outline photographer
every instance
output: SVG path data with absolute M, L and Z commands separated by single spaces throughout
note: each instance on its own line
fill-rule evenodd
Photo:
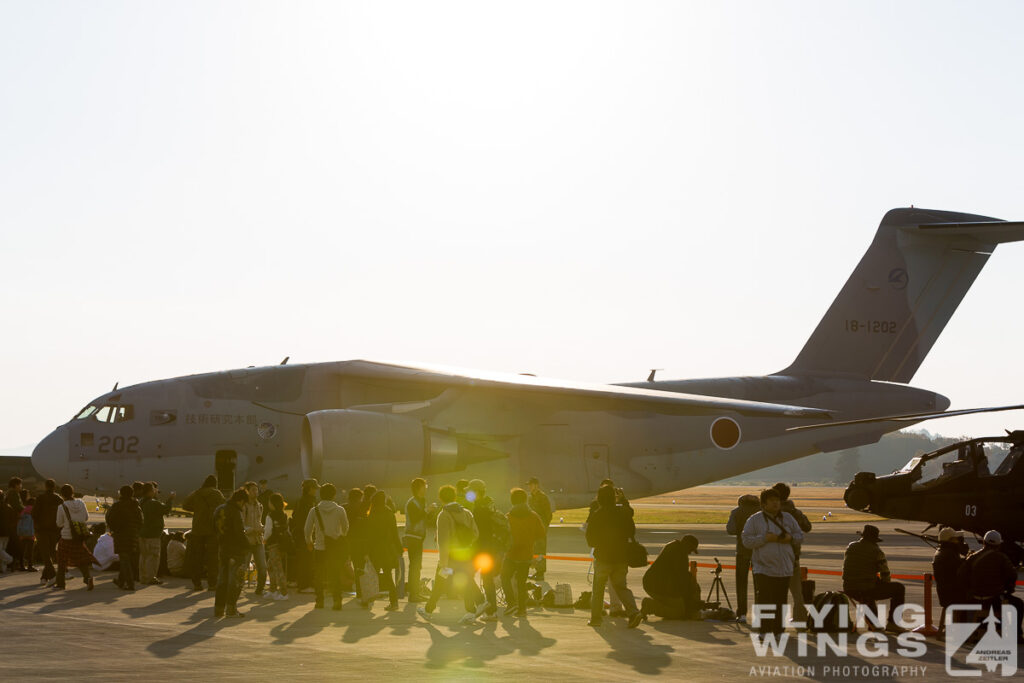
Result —
M 702 605 L 699 586 L 689 570 L 689 554 L 697 554 L 698 540 L 694 535 L 686 535 L 667 544 L 644 574 L 643 587 L 650 597 L 642 599 L 641 610 L 630 619 L 629 628 L 635 628 L 651 614 L 667 619 L 687 619 L 696 617 Z
M 781 496 L 776 489 L 766 489 L 759 494 L 762 510 L 749 518 L 743 528 L 742 539 L 744 546 L 752 550 L 755 593 L 755 605 L 770 605 L 775 609 L 770 617 L 761 619 L 759 629 L 761 633 L 781 633 L 784 629 L 782 608 L 786 601 L 789 584 L 794 568 L 794 555 L 793 544 L 803 541 L 803 534 L 794 518 L 781 509 Z

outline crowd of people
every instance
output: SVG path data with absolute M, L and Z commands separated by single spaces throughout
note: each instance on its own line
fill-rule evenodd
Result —
M 123 591 L 162 583 L 161 574 L 191 579 L 193 590 L 215 592 L 214 617 L 242 617 L 237 605 L 244 583 L 253 582 L 255 597 L 286 601 L 291 593 L 315 593 L 314 608 L 342 610 L 345 595 L 356 595 L 358 605 L 368 609 L 380 593 L 387 593 L 386 611 L 398 609 L 400 598 L 416 604 L 418 614 L 429 620 L 442 596 L 461 598 L 465 612 L 460 623 L 497 620 L 501 616 L 524 616 L 531 598 L 527 582 L 544 580 L 548 529 L 554 516 L 551 502 L 535 477 L 495 501 L 480 478 L 439 487 L 436 501 L 428 502 L 428 483 L 422 477 L 411 480 L 409 497 L 400 509 L 384 491 L 371 484 L 348 490 L 342 504 L 335 484 L 305 480 L 296 504 L 288 506 L 282 493 L 269 490 L 266 481 L 246 483 L 225 497 L 212 474 L 181 503 L 192 514 L 191 531 L 168 531 L 164 518 L 173 511 L 174 491 L 162 500 L 156 481 L 122 486 L 103 523 L 89 526 L 89 511 L 70 485 L 47 480 L 43 491 L 34 497 L 13 477 L 2 497 L 0 520 L 0 571 L 38 571 L 36 560 L 43 564 L 39 582 L 60 591 L 66 588 L 69 568 L 78 568 L 88 591 L 94 589 L 94 570 L 119 569 L 114 584 Z M 688 534 L 667 544 L 642 576 L 646 596 L 639 606 L 627 583 L 628 567 L 648 564 L 630 560 L 636 532 L 633 509 L 622 490 L 606 479 L 598 490 L 583 528 L 593 555 L 593 588 L 589 599 L 590 626 L 600 626 L 606 614 L 623 616 L 633 629 L 653 615 L 668 619 L 697 619 L 706 605 L 689 567 L 689 556 L 698 552 L 698 538 Z M 790 487 L 780 482 L 757 495 L 741 495 L 725 526 L 736 539 L 736 619 L 745 623 L 749 608 L 748 574 L 753 573 L 754 603 L 769 608 L 757 627 L 766 634 L 785 630 L 785 604 L 796 623 L 807 623 L 807 595 L 800 567 L 800 550 L 813 525 L 790 498 Z M 977 601 L 986 611 L 1005 603 L 1015 607 L 1019 634 L 1024 603 L 1013 595 L 1017 573 L 996 530 L 986 533 L 982 548 L 970 554 L 962 533 L 943 527 L 932 567 L 942 608 Z M 892 579 L 877 526 L 867 524 L 843 554 L 843 594 L 877 612 L 877 602 L 889 600 L 887 631 L 901 631 L 895 617 L 906 596 L 905 586 Z M 422 577 L 424 544 L 433 531 L 439 556 L 433 578 Z M 498 586 L 504 595 L 505 612 L 499 614 Z M 406 521 L 400 533 L 397 516 L 400 510 Z
M 736 536 L 736 591 L 738 620 L 745 621 L 748 607 L 748 573 L 752 568 L 756 604 L 770 606 L 769 617 L 760 620 L 759 629 L 765 633 L 779 633 L 786 627 L 783 608 L 792 596 L 791 614 L 795 623 L 807 624 L 808 615 L 800 565 L 800 549 L 813 525 L 790 499 L 790 486 L 779 482 L 755 496 L 748 494 L 740 497 L 727 522 L 727 533 Z M 996 530 L 985 533 L 982 547 L 971 554 L 961 533 L 945 526 L 938 534 L 939 545 L 933 560 L 933 574 L 940 604 L 944 610 L 951 605 L 980 604 L 982 617 L 1005 602 L 1015 609 L 1018 641 L 1024 643 L 1024 602 L 1015 596 L 1017 572 L 1008 556 L 1001 551 L 1002 537 Z M 845 551 L 842 574 L 843 592 L 850 600 L 866 605 L 877 616 L 879 601 L 889 601 L 885 630 L 895 632 L 904 630 L 897 621 L 898 609 L 906 600 L 906 586 L 893 580 L 886 556 L 880 545 L 883 541 L 877 526 L 865 524 L 857 539 L 849 543 Z

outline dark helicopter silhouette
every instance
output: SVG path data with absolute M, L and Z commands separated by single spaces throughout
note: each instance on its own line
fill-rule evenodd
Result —
M 1003 536 L 1003 551 L 1019 564 L 1024 560 L 1024 549 L 1020 545 L 1024 538 L 1024 430 L 1017 430 L 1002 436 L 977 438 L 959 442 L 913 458 L 901 469 L 889 475 L 879 476 L 870 472 L 859 472 L 843 494 L 847 507 L 889 518 L 927 522 L 930 528 L 937 525 L 947 526 L 981 535 L 994 528 Z

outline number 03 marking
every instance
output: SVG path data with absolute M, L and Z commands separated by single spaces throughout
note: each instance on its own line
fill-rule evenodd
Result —
M 977 506 L 975 505 L 967 504 L 965 507 L 965 517 L 977 517 Z

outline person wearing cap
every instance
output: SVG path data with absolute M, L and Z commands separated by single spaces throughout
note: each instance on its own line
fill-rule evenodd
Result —
M 631 618 L 628 624 L 630 628 L 635 628 L 651 614 L 667 619 L 683 619 L 696 617 L 702 604 L 699 587 L 689 568 L 689 554 L 698 554 L 698 538 L 689 534 L 667 543 L 653 563 L 646 571 L 643 578 L 643 586 L 649 597 L 643 599 L 640 611 Z
M 1000 533 L 996 530 L 990 530 L 984 535 L 982 548 L 970 554 L 959 571 L 959 578 L 966 587 L 969 599 L 982 603 L 982 615 L 987 616 L 992 609 L 998 617 L 1003 602 L 1013 606 L 1016 612 L 1018 642 L 1024 642 L 1024 633 L 1022 633 L 1022 615 L 1024 615 L 1024 602 L 1013 595 L 1015 589 L 1017 574 L 1012 562 L 1000 549 L 1003 541 Z
M 939 619 L 940 624 L 945 624 L 944 612 L 950 605 L 963 604 L 968 601 L 966 592 L 958 579 L 958 574 L 964 563 L 964 558 L 967 553 L 968 548 L 964 541 L 964 534 L 949 527 L 942 527 L 938 535 L 939 546 L 934 555 L 932 564 L 939 602 L 943 610 L 943 615 Z
M 529 507 L 538 514 L 545 526 L 545 534 L 537 542 L 535 549 L 537 555 L 536 568 L 534 579 L 538 581 L 543 580 L 546 568 L 547 530 L 553 518 L 553 509 L 549 498 L 541 488 L 537 477 L 531 477 L 528 481 L 529 493 Z
M 890 604 L 886 630 L 901 631 L 894 619 L 897 608 L 905 602 L 905 585 L 892 581 L 886 557 L 879 545 L 882 541 L 877 527 L 867 524 L 860 533 L 861 539 L 850 543 L 845 551 L 843 569 L 843 591 L 855 600 L 868 604 L 877 613 L 877 601 L 888 599 Z
M 803 596 L 803 575 L 800 568 L 800 557 L 801 543 L 793 543 L 794 555 L 794 570 L 790 580 L 789 590 L 793 603 L 793 619 L 798 622 L 806 623 L 808 614 Z M 780 493 L 782 504 L 782 510 L 792 516 L 804 534 L 810 533 L 812 524 L 804 513 L 798 509 L 790 498 L 791 490 L 785 482 L 778 482 L 772 487 Z
M 782 609 L 785 604 L 790 580 L 794 570 L 794 555 L 793 544 L 803 541 L 803 533 L 795 519 L 781 508 L 781 496 L 776 489 L 770 488 L 761 491 L 760 500 L 762 509 L 747 520 L 742 531 L 742 539 L 744 546 L 752 550 L 751 558 L 753 567 L 756 605 L 771 605 L 774 609 L 771 616 L 760 620 L 759 629 L 761 633 L 781 633 L 784 629 Z

